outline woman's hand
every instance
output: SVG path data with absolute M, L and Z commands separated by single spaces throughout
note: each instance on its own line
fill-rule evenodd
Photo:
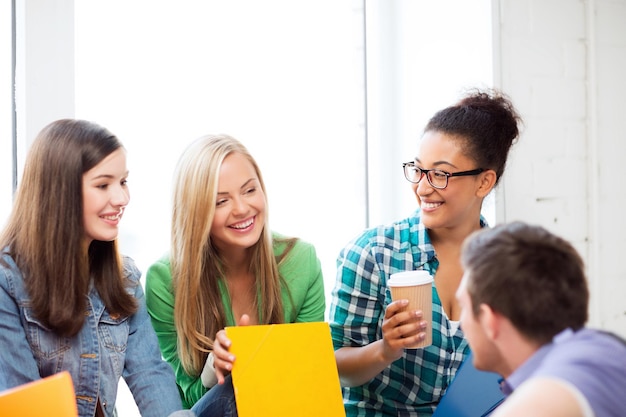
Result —
M 382 338 L 360 347 L 343 347 L 334 351 L 342 386 L 346 387 L 359 386 L 369 381 L 385 369 L 394 361 L 402 357 L 404 349 L 425 338 L 424 331 L 429 324 L 422 319 L 423 315 L 421 311 L 403 311 L 408 304 L 408 300 L 397 300 L 387 306 L 383 320 L 382 329 Z
M 218 384 L 224 384 L 224 378 L 231 372 L 233 363 L 235 359 L 235 356 L 231 354 L 229 350 L 232 342 L 228 338 L 224 329 L 218 331 L 215 338 L 213 347 L 214 363 L 213 363 Z M 249 325 L 250 319 L 248 315 L 244 314 L 241 317 L 238 323 L 239 326 L 244 326 Z
M 398 300 L 389 304 L 386 309 L 382 325 L 383 343 L 383 357 L 390 363 L 398 359 L 402 356 L 404 349 L 417 343 L 426 337 L 425 331 L 428 325 L 423 319 L 423 315 L 422 311 L 406 311 L 404 310 L 408 304 L 408 300 Z

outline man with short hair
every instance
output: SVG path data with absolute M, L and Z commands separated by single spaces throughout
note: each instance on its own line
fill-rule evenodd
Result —
M 461 326 L 473 352 L 473 362 L 476 368 L 497 373 L 503 377 L 502 390 L 507 396 L 506 401 L 494 412 L 493 416 L 574 417 L 622 417 L 626 415 L 626 342 L 615 335 L 586 327 L 589 295 L 582 259 L 571 244 L 541 227 L 518 222 L 514 222 L 476 232 L 464 242 L 461 258 L 465 273 L 456 295 L 461 307 Z

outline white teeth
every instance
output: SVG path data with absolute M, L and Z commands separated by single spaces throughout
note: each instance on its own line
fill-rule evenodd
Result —
M 430 203 L 422 202 L 422 204 L 421 204 L 423 208 L 432 209 L 437 207 L 441 205 L 441 203 Z
M 100 216 L 104 219 L 113 221 L 118 220 L 120 219 L 123 213 L 123 210 L 121 210 L 121 211 L 114 215 L 112 215 Z
M 248 227 L 253 223 L 253 219 L 252 218 L 247 221 L 243 223 L 236 224 L 230 226 L 236 229 L 244 229 Z

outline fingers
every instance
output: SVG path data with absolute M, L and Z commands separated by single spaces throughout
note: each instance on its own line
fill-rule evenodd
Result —
M 240 319 L 238 323 L 239 326 L 246 326 L 250 324 L 250 319 L 249 315 L 245 314 L 243 314 Z
M 235 360 L 235 357 L 229 350 L 231 346 L 231 342 L 228 338 L 224 329 L 218 331 L 215 338 L 213 347 L 214 363 L 215 374 L 219 384 L 223 384 L 225 378 L 232 370 L 233 364 Z M 245 314 L 239 319 L 238 326 L 246 326 L 250 324 L 250 319 L 249 315 Z
M 403 311 L 408 305 L 409 301 L 406 299 L 399 299 L 401 300 L 394 301 L 389 304 L 386 309 L 384 318 L 389 319 L 399 312 Z
M 228 339 L 224 330 L 220 330 L 216 335 L 213 347 L 214 363 L 215 373 L 219 384 L 223 383 L 225 378 L 231 371 L 235 357 L 229 351 L 231 344 L 230 338 Z
M 226 375 L 224 373 L 219 367 L 215 367 L 215 375 L 217 379 L 217 384 L 221 385 L 224 383 Z
M 391 322 L 392 326 L 395 327 L 401 324 L 406 322 L 410 322 L 421 321 L 423 317 L 423 312 L 420 310 L 410 310 L 412 311 L 405 310 L 408 304 L 408 300 L 398 300 L 393 302 L 388 305 L 385 311 L 384 320 Z
M 401 353 L 402 350 L 422 340 L 426 337 L 426 333 L 429 323 L 423 320 L 423 314 L 421 310 L 413 311 L 404 311 L 409 301 L 405 300 L 398 300 L 389 304 L 385 312 L 382 329 L 384 345 L 389 355 L 394 357 Z

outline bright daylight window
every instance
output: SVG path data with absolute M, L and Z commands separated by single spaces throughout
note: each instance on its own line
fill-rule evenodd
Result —
M 97 121 L 117 135 L 129 150 L 131 201 L 121 227 L 120 239 L 124 252 L 133 257 L 143 272 L 169 248 L 171 186 L 174 167 L 184 147 L 198 136 L 211 133 L 227 133 L 242 141 L 259 162 L 268 190 L 270 227 L 277 232 L 300 237 L 314 243 L 324 264 L 327 286 L 333 285 L 334 259 L 342 244 L 364 226 L 364 109 L 362 85 L 362 19 L 354 9 L 354 3 L 329 0 L 304 2 L 286 0 L 229 2 L 158 2 L 138 1 L 76 2 L 76 117 Z
M 12 19 L 11 2 L 0 2 L 0 58 L 0 80 L 4 80 L 0 85 L 0 204 L 0 224 L 3 225 L 7 218 L 11 208 L 13 188 L 13 143 L 12 118 L 13 112 L 12 101 Z
M 403 177 L 400 163 L 414 157 L 417 140 L 425 123 L 435 111 L 455 100 L 465 86 L 492 85 L 491 16 L 490 1 L 470 2 L 451 0 L 445 2 L 300 0 L 169 2 L 111 0 L 106 2 L 75 2 L 76 117 L 97 121 L 117 135 L 129 151 L 131 201 L 121 228 L 122 251 L 133 257 L 143 272 L 169 248 L 171 188 L 174 165 L 186 144 L 207 133 L 229 133 L 242 141 L 258 160 L 268 188 L 271 229 L 285 234 L 298 236 L 315 244 L 321 261 L 328 295 L 335 281 L 335 259 L 342 246 L 365 227 L 404 217 L 416 208 L 416 201 Z M 125 416 L 136 409 L 131 398 L 122 389 L 118 406 Z M 494 209 L 486 208 L 491 224 Z
M 335 281 L 335 259 L 342 246 L 365 227 L 403 218 L 416 208 L 416 201 L 402 175 L 401 163 L 414 157 L 422 126 L 435 111 L 453 102 L 465 86 L 492 85 L 491 0 L 472 1 L 356 0 L 265 0 L 156 2 L 149 0 L 84 1 L 75 1 L 75 104 L 75 116 L 100 123 L 118 136 L 129 151 L 131 201 L 121 228 L 120 242 L 124 253 L 134 258 L 142 271 L 169 249 L 171 188 L 174 166 L 185 145 L 207 133 L 230 133 L 247 145 L 261 166 L 268 190 L 271 229 L 305 239 L 315 244 L 322 264 L 328 296 Z M 0 80 L 0 156 L 0 218 L 4 221 L 10 211 L 13 179 L 11 45 L 11 2 L 0 3 Z M 131 396 L 122 385 L 117 411 L 126 416 L 138 415 Z M 490 223 L 494 224 L 495 210 L 491 201 L 484 210 Z M 20 120 L 29 120 L 28 114 L 20 114 Z M 18 156 L 22 159 L 26 149 L 19 149 Z

